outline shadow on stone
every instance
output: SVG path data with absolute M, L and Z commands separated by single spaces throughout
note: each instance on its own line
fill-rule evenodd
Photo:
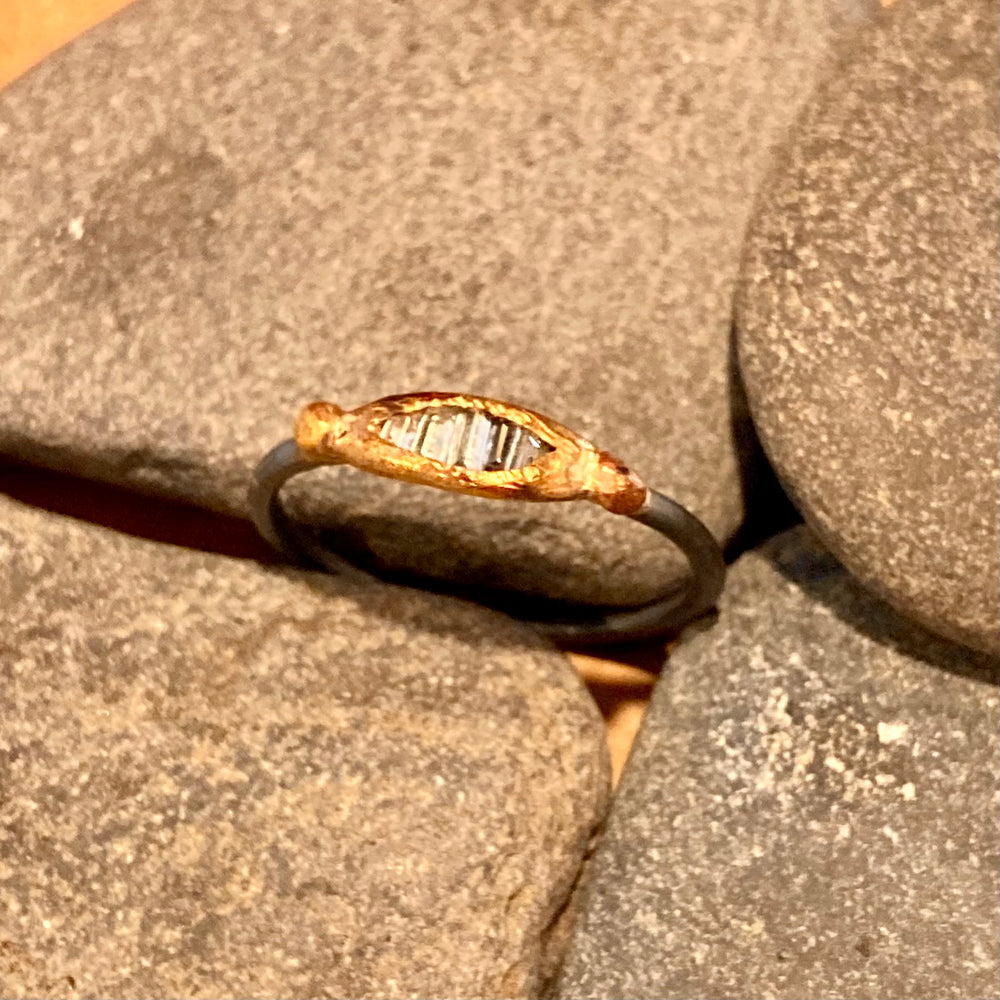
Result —
M 744 513 L 744 521 L 726 547 L 726 561 L 731 564 L 742 554 L 801 521 L 801 517 L 783 488 L 764 451 L 753 424 L 738 360 L 735 324 L 730 330 L 729 353 L 729 381 L 730 417 L 734 446 L 737 457 Z
M 275 574 L 289 577 L 301 572 L 299 568 L 282 562 L 281 557 L 262 539 L 249 521 L 182 502 L 148 495 L 124 487 L 13 463 L 0 466 L 0 492 L 31 506 L 98 525 L 135 537 L 195 550 L 256 561 L 272 567 Z M 326 533 L 323 540 L 350 560 L 366 566 L 377 579 L 364 589 L 367 610 L 390 623 L 399 623 L 399 611 L 394 588 L 402 586 L 499 608 L 512 616 L 559 612 L 571 613 L 571 605 L 541 597 L 510 592 L 501 586 L 478 588 L 411 574 L 389 572 L 374 564 L 364 542 L 365 533 L 358 528 Z M 602 656 L 657 674 L 664 663 L 664 638 L 602 648 Z M 436 536 L 436 544 L 451 545 L 448 531 L 421 521 L 402 518 L 395 521 L 392 529 L 400 534 L 419 532 Z M 332 596 L 344 596 L 345 582 L 335 575 L 318 572 L 308 575 L 312 586 Z M 408 626 L 439 635 L 445 627 L 433 621 L 409 622 Z M 525 633 L 518 632 L 517 644 L 522 644 Z M 571 644 L 563 647 L 572 652 L 576 647 Z
M 150 496 L 129 488 L 20 464 L 0 464 L 0 492 L 31 506 L 103 526 L 131 536 L 217 554 L 269 563 L 277 562 L 279 557 L 259 535 L 253 525 L 244 519 L 211 511 L 185 502 Z
M 448 530 L 426 522 L 395 515 L 375 534 L 367 517 L 364 525 L 346 518 L 337 530 L 319 530 L 317 534 L 325 548 L 372 576 L 372 580 L 389 587 L 406 587 L 472 603 L 516 619 L 576 622 L 585 613 L 618 612 L 623 606 L 590 604 L 562 600 L 516 590 L 506 584 L 501 574 L 496 575 L 492 584 L 480 585 L 458 582 L 391 567 L 382 562 L 368 547 L 367 538 L 384 537 L 391 532 L 401 537 L 420 536 L 422 545 L 427 546 L 432 538 L 437 547 L 454 547 L 455 541 Z M 679 630 L 653 639 L 602 645 L 600 654 L 656 674 L 661 670 L 665 659 L 664 646 L 679 635 Z M 582 643 L 556 641 L 555 645 L 567 651 L 594 651 L 594 646 Z M 317 587 L 327 587 L 326 580 L 337 580 L 336 576 L 319 573 L 311 577 Z M 558 561 L 539 554 L 537 558 L 550 563 L 553 570 L 561 568 Z M 334 510 L 330 519 L 337 519 Z
M 412 615 L 407 612 L 408 603 L 399 599 L 401 590 L 417 591 L 427 595 L 428 587 L 412 587 L 398 580 L 385 580 L 373 577 L 369 585 L 322 570 L 308 573 L 305 578 L 309 585 L 318 592 L 332 598 L 343 598 L 345 594 L 363 605 L 363 610 L 368 618 L 382 622 L 388 629 L 403 627 L 408 631 L 415 631 L 434 636 L 455 638 L 454 623 L 440 620 L 423 614 Z M 511 621 L 509 634 L 505 638 L 505 648 L 517 647 L 526 650 L 552 649 L 552 645 L 530 630 Z M 506 618 L 501 613 L 492 614 L 468 596 L 457 586 L 430 591 L 446 598 L 476 606 L 487 621 L 492 620 L 492 645 L 496 644 L 497 621 Z M 277 577 L 302 580 L 303 568 L 287 564 L 270 565 L 267 570 Z M 466 645 L 476 649 L 480 644 L 480 637 L 464 628 L 460 637 Z M 484 630 L 481 638 L 484 648 L 491 644 L 490 638 Z
M 763 554 L 785 578 L 828 608 L 841 620 L 866 635 L 898 652 L 949 672 L 982 683 L 996 685 L 1000 682 L 1000 660 L 941 638 L 904 616 L 852 578 L 846 587 L 844 578 L 850 576 L 844 566 L 817 542 L 810 548 L 776 539 L 764 548 Z

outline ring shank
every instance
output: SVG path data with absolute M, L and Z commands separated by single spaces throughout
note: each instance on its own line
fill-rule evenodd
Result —
M 690 572 L 684 584 L 676 590 L 648 604 L 626 608 L 544 601 L 522 602 L 514 611 L 508 601 L 484 601 L 518 618 L 556 641 L 584 644 L 608 644 L 649 638 L 677 629 L 713 607 L 724 582 L 725 566 L 720 546 L 702 522 L 676 502 L 650 488 L 646 504 L 639 512 L 627 516 L 653 529 L 676 545 L 689 561 Z M 263 537 L 292 561 L 313 563 L 334 573 L 355 578 L 381 578 L 399 582 L 399 575 L 367 572 L 322 544 L 314 531 L 290 518 L 280 502 L 280 489 L 290 477 L 318 467 L 317 463 L 304 457 L 295 441 L 290 439 L 273 448 L 258 464 L 248 498 L 252 519 Z M 552 614 L 532 615 L 531 604 L 556 607 Z

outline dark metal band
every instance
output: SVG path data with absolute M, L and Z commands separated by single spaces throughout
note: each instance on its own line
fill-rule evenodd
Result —
M 304 458 L 296 442 L 290 439 L 273 448 L 258 464 L 248 498 L 252 518 L 262 536 L 287 557 L 297 562 L 309 562 L 346 577 L 378 578 L 397 583 L 420 584 L 472 598 L 517 617 L 553 639 L 567 643 L 604 644 L 650 638 L 679 628 L 713 607 L 724 583 L 725 569 L 721 548 L 706 527 L 680 504 L 653 490 L 649 490 L 647 504 L 638 512 L 628 516 L 660 533 L 680 548 L 690 564 L 689 578 L 679 589 L 649 604 L 630 608 L 587 605 L 511 593 L 491 588 L 449 586 L 407 573 L 365 570 L 329 549 L 309 526 L 291 520 L 278 497 L 282 486 L 292 476 L 319 467 L 317 463 Z

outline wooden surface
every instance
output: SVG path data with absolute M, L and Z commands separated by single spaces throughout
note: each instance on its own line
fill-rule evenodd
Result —
M 106 525 L 142 537 L 249 558 L 269 558 L 269 553 L 248 523 L 222 517 L 181 504 L 145 500 L 137 505 L 125 491 L 90 483 L 77 483 L 68 491 L 66 478 L 49 473 L 0 467 L 0 490 L 36 505 Z M 128 0 L 0 0 L 0 88 L 62 45 L 125 6 Z M 644 712 L 655 677 L 648 671 L 657 667 L 662 651 L 653 643 L 634 648 L 602 651 L 602 657 L 570 652 L 571 660 L 590 690 L 605 719 L 615 779 L 617 780 Z
M 126 5 L 127 0 L 0 0 L 0 87 L 9 82 L 63 44 Z

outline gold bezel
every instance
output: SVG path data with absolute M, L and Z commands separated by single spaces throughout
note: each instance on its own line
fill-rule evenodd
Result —
M 465 394 L 426 392 L 384 397 L 347 412 L 329 402 L 314 402 L 303 409 L 295 425 L 295 440 L 304 457 L 318 464 L 349 464 L 381 476 L 482 497 L 542 502 L 588 499 L 617 514 L 635 514 L 646 503 L 647 487 L 624 464 L 552 419 L 508 402 Z M 482 411 L 527 429 L 553 449 L 526 466 L 507 470 L 471 470 L 459 465 L 449 465 L 386 441 L 379 434 L 382 423 L 394 416 L 436 407 L 447 407 Z

